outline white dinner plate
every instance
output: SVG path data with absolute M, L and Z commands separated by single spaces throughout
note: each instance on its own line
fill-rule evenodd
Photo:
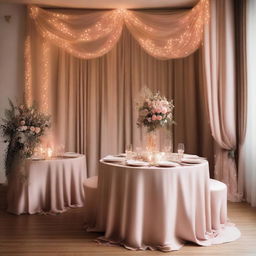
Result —
M 174 162 L 168 161 L 159 161 L 157 164 L 157 166 L 162 167 L 174 167 L 181 166 L 179 164 Z
M 37 161 L 44 160 L 44 158 L 40 157 L 31 157 L 30 159 L 34 161 Z
M 61 155 L 61 157 L 74 158 L 78 157 L 81 155 L 79 153 L 71 152 L 65 152 L 65 153 Z
M 108 162 L 120 162 L 124 160 L 124 158 L 122 157 L 109 155 L 105 157 L 104 156 L 103 161 Z
M 126 164 L 130 166 L 135 166 L 140 167 L 147 166 L 150 164 L 147 162 L 135 160 L 127 160 Z
M 192 159 L 188 158 L 182 158 L 181 162 L 183 163 L 192 164 L 198 164 L 202 163 L 202 160 L 200 159 L 196 159 L 190 158 Z
M 118 157 L 126 157 L 126 153 L 121 153 L 116 156 Z
M 187 158 L 192 159 L 196 159 L 201 158 L 197 155 L 187 154 L 184 154 L 184 158 L 189 159 Z

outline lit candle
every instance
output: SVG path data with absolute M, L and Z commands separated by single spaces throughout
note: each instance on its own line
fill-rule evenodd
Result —
M 147 160 L 148 162 L 152 162 L 152 152 L 147 152 Z
M 40 156 L 43 156 L 44 152 L 44 150 L 42 146 L 39 147 L 39 152 Z
M 154 158 L 156 164 L 157 163 L 161 160 L 161 153 L 156 153 L 154 157 L 155 159 Z
M 47 157 L 50 158 L 52 157 L 53 153 L 53 149 L 51 148 L 47 148 Z

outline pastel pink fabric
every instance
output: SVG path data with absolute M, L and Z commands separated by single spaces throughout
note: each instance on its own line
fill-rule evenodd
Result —
M 209 183 L 209 177 L 208 162 L 204 161 L 202 164 L 164 169 L 153 167 L 145 168 L 124 166 L 101 162 L 100 164 L 98 186 L 96 224 L 89 231 L 105 232 L 104 236 L 98 239 L 98 241 L 113 244 L 118 244 L 133 250 L 143 250 L 148 249 L 166 251 L 179 250 L 187 240 L 205 246 L 232 241 L 236 239 L 240 236 L 239 230 L 233 226 L 223 225 L 221 230 L 212 230 L 211 215 L 211 205 Z
M 85 200 L 85 208 L 84 206 L 85 212 L 84 217 L 85 223 L 90 223 L 90 225 L 94 225 L 95 223 L 96 212 L 97 204 L 96 196 L 97 194 L 98 180 L 98 176 L 94 176 L 85 180 L 84 184 Z
M 212 228 L 215 230 L 220 230 L 223 225 L 227 223 L 227 185 L 219 181 L 212 179 L 210 179 L 210 183 L 211 203 L 211 214 Z
M 212 0 L 210 3 L 211 16 L 210 23 L 205 27 L 204 49 L 204 60 L 206 96 L 208 106 L 210 123 L 212 134 L 216 142 L 216 156 L 215 163 L 214 178 L 223 182 L 228 186 L 228 199 L 235 202 L 240 201 L 242 196 L 238 192 L 236 159 L 234 153 L 237 148 L 237 133 L 238 128 L 236 122 L 236 112 L 237 108 L 236 99 L 236 80 L 235 65 L 236 61 L 235 48 L 234 11 L 234 1 L 230 0 Z
M 83 182 L 85 178 L 86 161 L 84 156 L 76 158 L 72 158 L 52 160 L 45 160 L 39 161 L 25 160 L 24 167 L 21 177 L 21 170 L 17 169 L 9 179 L 8 190 L 8 212 L 16 214 L 28 213 L 31 214 L 46 212 L 51 213 L 59 213 L 64 211 L 70 207 L 83 207 L 84 197 Z

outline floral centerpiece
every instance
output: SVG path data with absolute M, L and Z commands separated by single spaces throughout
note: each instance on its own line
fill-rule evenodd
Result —
M 147 151 L 157 151 L 157 141 L 156 130 L 163 127 L 170 129 L 171 125 L 175 123 L 173 119 L 173 107 L 174 109 L 173 100 L 169 101 L 158 92 L 154 94 L 150 89 L 144 88 L 140 97 L 140 99 L 137 103 L 137 106 L 139 114 L 137 122 L 137 127 L 145 127 L 147 130 Z
M 148 89 L 145 89 L 144 94 L 144 95 L 138 104 L 139 116 L 137 122 L 138 127 L 142 127 L 142 126 L 146 127 L 148 132 L 150 132 L 154 131 L 158 128 L 164 127 L 168 128 L 172 127 L 170 126 L 175 123 L 173 119 L 173 107 L 174 109 L 173 101 L 168 101 L 165 97 L 161 96 L 158 92 L 154 94 Z
M 44 114 L 38 111 L 35 105 L 28 107 L 23 105 L 15 106 L 9 99 L 10 109 L 5 110 L 5 118 L 1 120 L 3 122 L 1 126 L 2 133 L 5 139 L 4 142 L 8 144 L 5 161 L 6 175 L 7 177 L 10 173 L 16 162 L 26 158 L 32 157 L 35 148 L 40 141 L 40 137 L 45 134 L 46 129 L 50 127 L 50 116 Z

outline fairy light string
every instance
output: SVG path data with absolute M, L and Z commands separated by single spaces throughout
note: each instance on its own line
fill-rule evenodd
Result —
M 117 43 L 121 35 L 124 23 L 131 33 L 145 51 L 152 56 L 161 59 L 181 58 L 189 55 L 195 51 L 201 44 L 203 36 L 204 26 L 209 21 L 209 0 L 200 0 L 198 4 L 179 18 L 178 23 L 179 30 L 171 34 L 171 28 L 166 30 L 164 36 L 159 35 L 157 28 L 147 23 L 141 16 L 144 12 L 119 9 L 107 11 L 97 11 L 89 13 L 70 14 L 47 10 L 34 6 L 28 6 L 30 25 L 35 27 L 36 31 L 41 35 L 44 41 L 42 45 L 42 62 L 42 74 L 41 83 L 42 89 L 41 98 L 44 111 L 48 112 L 49 70 L 49 60 L 48 56 L 49 52 L 49 47 L 48 42 L 58 46 L 73 56 L 84 59 L 90 59 L 99 57 L 110 51 Z M 28 34 L 25 44 L 25 100 L 27 104 L 31 104 L 33 96 L 32 91 L 31 35 Z

